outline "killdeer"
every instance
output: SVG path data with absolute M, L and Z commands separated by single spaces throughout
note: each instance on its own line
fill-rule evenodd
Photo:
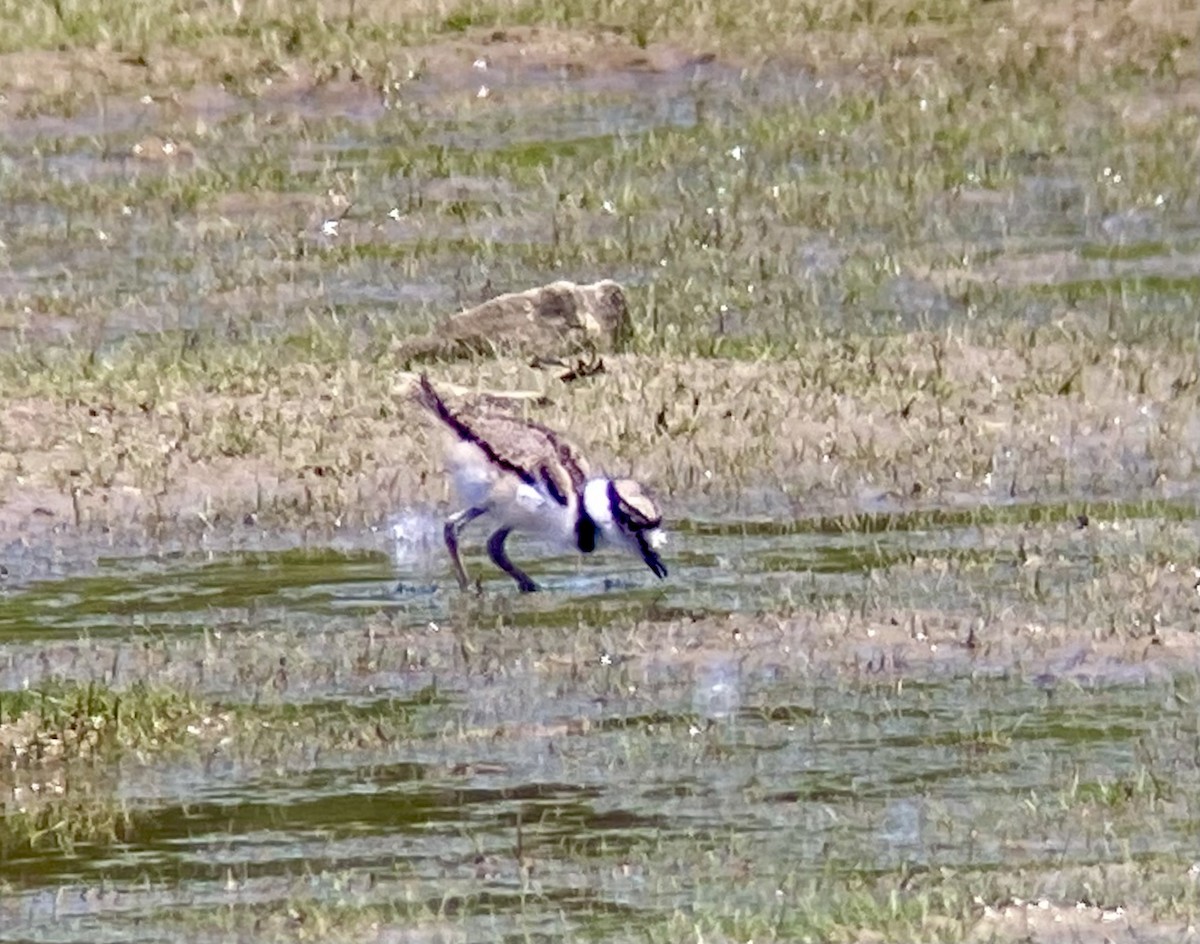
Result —
M 470 584 L 459 555 L 459 535 L 466 525 L 478 518 L 491 515 L 496 525 L 486 545 L 492 561 L 514 579 L 522 592 L 538 589 L 532 579 L 509 559 L 504 545 L 513 530 L 546 537 L 563 549 L 573 548 L 585 554 L 609 545 L 639 555 L 660 580 L 668 572 L 657 551 L 667 540 L 661 529 L 662 513 L 634 480 L 590 476 L 587 463 L 574 446 L 542 424 L 482 406 L 451 408 L 423 374 L 414 392 L 415 399 L 439 420 L 449 435 L 445 463 L 463 507 L 446 519 L 444 537 L 459 585 L 465 590 Z

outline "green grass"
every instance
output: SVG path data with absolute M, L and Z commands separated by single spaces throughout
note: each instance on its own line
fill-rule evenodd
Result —
M 107 773 L 120 764 L 161 765 L 201 756 L 243 757 L 257 764 L 295 761 L 298 752 L 375 749 L 410 733 L 415 715 L 445 701 L 431 690 L 406 703 L 389 697 L 358 705 L 336 700 L 290 704 L 278 700 L 290 677 L 310 672 L 299 659 L 284 659 L 248 672 L 242 682 L 257 692 L 253 703 L 217 702 L 171 686 L 140 680 L 119 689 L 100 683 L 49 683 L 15 692 L 0 692 L 0 746 L 7 771 L 0 786 L 8 793 L 0 836 L 0 862 L 55 847 L 68 854 L 80 842 L 102 845 L 131 840 L 153 823 L 153 815 L 123 800 Z
M 21 769 L 53 797 L 29 804 L 30 781 L 21 781 L 26 811 L 6 818 L 5 860 L 24 881 L 59 881 L 63 871 L 101 859 L 122 896 L 142 895 L 144 865 L 110 857 L 114 842 L 137 851 L 167 841 L 223 850 L 230 864 L 218 869 L 165 862 L 152 883 L 144 919 L 171 933 L 254 928 L 255 934 L 347 939 L 381 927 L 559 929 L 607 939 L 636 924 L 651 941 L 685 934 L 773 940 L 969 939 L 1021 899 L 1071 914 L 1077 901 L 1126 911 L 1145 927 L 1192 919 L 1195 894 L 1169 850 L 1182 848 L 1172 826 L 1195 806 L 1195 682 L 1093 685 L 1065 675 L 1050 687 L 1031 685 L 1026 674 L 1057 670 L 1062 646 L 1078 649 L 1081 625 L 1070 620 L 1027 635 L 1003 622 L 1049 618 L 1050 609 L 1006 606 L 1005 616 L 981 622 L 976 651 L 955 664 L 996 665 L 991 646 L 1029 646 L 1008 675 L 922 670 L 919 653 L 931 642 L 953 649 L 968 613 L 949 601 L 943 572 L 937 611 L 907 610 L 922 595 L 920 571 L 892 564 L 887 594 L 752 613 L 683 616 L 635 607 L 619 614 L 566 600 L 538 613 L 484 599 L 448 612 L 436 632 L 413 616 L 378 615 L 271 632 L 261 628 L 189 636 L 180 628 L 133 647 L 147 659 L 209 673 L 238 672 L 245 701 L 223 705 L 184 689 L 56 685 L 5 697 L 3 722 L 36 717 L 44 730 L 65 731 L 82 715 L 121 719 L 120 737 L 96 746 L 87 765 L 42 759 Z M 108 773 L 137 759 L 143 778 L 197 755 L 244 772 L 218 801 L 118 802 Z M 113 597 L 144 595 L 153 586 L 195 586 L 194 610 L 264 612 L 249 595 L 249 562 L 230 561 L 206 582 L 181 565 L 154 578 L 135 572 L 103 591 Z M 692 659 L 707 653 L 736 666 L 745 713 L 710 725 L 696 715 Z M 308 686 L 346 688 L 352 674 L 432 671 L 440 683 L 403 699 L 328 700 Z M 259 592 L 340 581 L 356 561 L 325 553 L 281 553 Z M 1126 520 L 1125 537 L 1095 548 L 1102 575 L 1122 573 L 1133 548 L 1188 553 L 1187 527 L 1139 532 Z M 1049 559 L 1070 550 L 1072 539 L 1051 521 L 992 525 L 997 546 L 1022 535 Z M 178 880 L 230 890 L 227 905 L 179 909 L 169 894 Z M 915 839 L 893 838 L 890 808 L 907 804 L 919 826 Z M 872 648 L 905 655 L 871 670 L 854 670 L 852 651 Z M 1007 811 L 993 830 L 962 812 L 973 801 Z M 1173 600 L 1146 583 L 1139 592 L 1178 629 Z M 221 720 L 219 729 L 179 733 L 188 712 Z M 550 775 L 524 780 L 531 753 L 552 757 Z M 263 841 L 280 851 L 281 862 L 238 857 Z M 46 647 L 46 659 L 80 658 L 79 643 Z M 744 817 L 774 817 L 778 830 L 742 829 Z M 263 891 L 271 894 L 251 906 L 235 896 Z M 74 590 L 85 599 L 100 593 L 83 581 Z M 1114 605 L 1096 598 L 1086 612 L 1097 613 Z M 712 821 L 714 796 L 728 812 Z M 297 868 L 292 841 L 307 852 Z
M 553 402 L 538 415 L 574 433 L 594 450 L 610 449 L 663 491 L 726 495 L 763 484 L 804 499 L 806 527 L 892 528 L 896 514 L 926 516 L 933 527 L 1002 496 L 1016 507 L 997 506 L 988 520 L 1083 511 L 1133 501 L 1173 514 L 1152 496 L 1137 498 L 1119 452 L 1098 453 L 1095 464 L 1080 466 L 1068 448 L 1072 417 L 1145 426 L 1143 467 L 1186 479 L 1195 462 L 1184 428 L 1197 392 L 1189 344 L 1172 351 L 1126 345 L 1117 361 L 1104 333 L 1048 329 L 1013 332 L 1011 347 L 978 347 L 950 333 L 928 339 L 836 339 L 743 350 L 752 341 L 735 339 L 702 361 L 683 351 L 666 359 L 643 332 L 634 344 L 646 353 L 609 359 L 608 373 L 589 382 L 600 398 L 574 398 L 554 391 L 544 374 L 509 362 L 464 364 L 445 371 L 458 382 L 547 388 Z M 10 476 L 22 475 L 68 497 L 79 487 L 86 524 L 116 514 L 95 503 L 100 495 L 132 485 L 170 509 L 196 492 L 189 478 L 197 468 L 245 462 L 282 483 L 268 493 L 239 489 L 211 499 L 227 521 L 276 509 L 281 523 L 315 512 L 368 520 L 384 508 L 421 495 L 424 466 L 390 459 L 421 449 L 427 433 L 397 389 L 399 365 L 387 353 L 407 335 L 381 319 L 367 348 L 345 327 L 313 317 L 313 327 L 281 344 L 276 339 L 194 333 L 134 339 L 98 352 L 32 348 L 0 358 L 0 388 L 56 422 L 9 432 Z M 918 507 L 880 515 L 829 509 L 849 483 L 864 483 L 879 496 Z M 948 508 L 937 507 L 943 491 L 959 495 Z M 754 386 L 766 395 L 747 401 L 743 393 Z M 1139 403 L 1158 411 L 1151 424 Z M 848 431 L 846 411 L 862 423 Z M 686 450 L 664 448 L 668 441 L 688 445 Z M 1092 480 L 1081 497 L 1076 484 Z
M 1143 659 L 1176 671 L 1194 622 L 1197 353 L 1195 280 L 1162 268 L 1190 250 L 1197 207 L 1195 12 L 1182 4 L 1148 12 L 1105 4 L 1082 23 L 1065 9 L 946 0 L 654 4 L 644 0 L 405 3 L 0 3 L 14 133 L 0 148 L 1 263 L 10 276 L 0 303 L 0 501 L 41 509 L 29 540 L 248 540 L 313 541 L 445 499 L 428 432 L 398 388 L 405 342 L 463 304 L 561 277 L 623 281 L 637 328 L 631 352 L 605 356 L 606 372 L 569 387 L 516 358 L 430 365 L 435 377 L 470 386 L 538 388 L 550 401 L 531 415 L 572 435 L 605 469 L 645 478 L 679 519 L 766 494 L 766 509 L 678 527 L 680 563 L 744 573 L 749 587 L 712 599 L 704 588 L 573 601 L 403 599 L 381 614 L 342 610 L 325 587 L 372 563 L 331 555 L 225 560 L 191 591 L 175 563 L 133 594 L 120 574 L 75 577 L 73 603 L 55 581 L 2 601 L 13 633 L 51 659 L 77 658 L 77 626 L 141 663 L 133 685 L 50 684 L 0 696 L 0 738 L 9 759 L 0 858 L 47 884 L 100 855 L 128 895 L 136 877 L 111 851 L 168 836 L 234 852 L 260 830 L 309 842 L 279 862 L 191 874 L 174 859 L 148 882 L 278 883 L 263 905 L 186 910 L 155 900 L 146 913 L 166 927 L 268 938 L 359 939 L 390 929 L 479 936 L 620 936 L 633 922 L 648 940 L 985 940 L 1009 935 L 1004 910 L 1043 896 L 1070 922 L 1076 901 L 1126 909 L 1145 936 L 1195 920 L 1195 892 L 1174 830 L 1196 818 L 1194 685 L 1135 674 Z M 202 806 L 122 800 L 122 771 L 154 777 L 197 755 L 232 766 L 249 794 Z M 522 47 L 536 64 L 578 66 L 564 88 L 544 78 L 475 97 L 475 56 L 505 60 Z M 706 658 L 736 663 L 744 714 L 709 726 L 696 707 Z M 713 52 L 715 79 L 674 90 L 672 119 L 641 125 L 669 78 L 643 66 Z M 921 808 L 925 863 L 891 856 L 881 823 L 900 799 Z M 190 150 L 195 160 L 138 162 L 131 149 L 152 135 Z M 307 778 L 316 795 L 277 805 L 260 796 Z M 588 83 L 633 68 L 639 94 Z M 980 829 L 975 796 L 1005 812 L 995 830 Z M 158 656 L 196 684 L 154 684 Z M 430 686 L 400 698 L 369 688 L 413 679 Z M 740 817 L 798 827 L 740 834 Z
M 9 762 L 19 764 L 51 760 L 70 761 L 123 750 L 140 750 L 175 746 L 187 738 L 187 727 L 196 723 L 200 718 L 199 706 L 185 694 L 139 682 L 123 692 L 100 684 L 74 685 L 53 685 L 39 689 L 0 693 L 0 723 L 12 739 L 5 745 Z
M 52 684 L 15 692 L 0 692 L 0 746 L 5 762 L 5 812 L 0 829 L 0 861 L 49 847 L 70 851 L 80 841 L 116 842 L 129 834 L 132 824 L 130 812 L 93 771 L 126 755 L 168 754 L 199 743 L 222 726 L 204 712 L 199 702 L 188 694 L 142 680 L 121 691 L 102 684 Z

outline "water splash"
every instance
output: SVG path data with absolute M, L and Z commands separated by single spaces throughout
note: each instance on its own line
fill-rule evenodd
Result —
M 443 522 L 439 516 L 429 510 L 407 509 L 390 517 L 387 523 L 387 531 L 392 541 L 391 553 L 394 561 L 399 568 L 408 568 L 431 565 L 432 560 L 443 552 L 442 536 Z
M 717 657 L 711 661 L 697 667 L 693 695 L 693 710 L 702 717 L 713 720 L 724 720 L 737 714 L 742 702 L 741 666 L 733 658 Z

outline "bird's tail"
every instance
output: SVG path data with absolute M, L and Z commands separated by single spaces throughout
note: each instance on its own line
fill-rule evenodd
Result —
M 445 401 L 436 390 L 426 374 L 422 373 L 419 377 L 417 385 L 412 389 L 412 398 L 423 407 L 433 413 L 447 425 L 457 428 L 461 423 Z
M 464 419 L 454 412 L 433 386 L 427 375 L 421 373 L 412 394 L 413 398 L 423 407 L 431 412 L 461 440 L 473 443 L 481 448 L 494 461 L 499 461 L 490 445 L 480 439 L 472 428 Z
M 433 386 L 426 374 L 421 374 L 412 392 L 413 398 L 422 406 L 434 414 L 461 440 L 472 444 L 479 448 L 493 464 L 513 474 L 529 485 L 533 485 L 536 481 L 530 472 L 514 463 L 496 450 L 485 438 L 478 435 L 468 422 L 453 411 Z

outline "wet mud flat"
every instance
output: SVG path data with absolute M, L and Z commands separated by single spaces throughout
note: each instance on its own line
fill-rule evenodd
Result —
M 1011 9 L 752 5 L 716 24 L 700 6 L 604 8 L 624 28 L 579 26 L 552 9 L 420 11 L 360 2 L 353 13 L 328 3 L 318 22 L 233 7 L 196 9 L 190 39 L 156 18 L 111 13 L 102 42 L 87 3 L 45 20 L 21 11 L 4 48 L 0 189 L 0 937 L 40 941 L 166 939 L 1183 940 L 1196 920 L 1197 684 L 1197 291 L 1196 69 L 1182 42 L 1196 20 L 1190 8 Z M 467 568 L 484 579 L 481 595 L 458 593 L 439 540 L 446 497 L 429 433 L 399 392 L 417 338 L 464 306 L 560 278 L 622 283 L 633 332 L 597 373 L 563 383 L 563 368 L 509 355 L 424 365 L 446 384 L 537 393 L 519 409 L 569 434 L 604 468 L 650 482 L 668 513 L 670 581 L 660 584 L 616 558 L 573 561 L 522 548 L 544 593 L 520 597 L 470 541 Z
M 442 560 L 388 552 L 365 534 L 358 549 L 212 553 L 106 561 L 92 575 L 32 582 L 0 602 L 10 801 L 5 848 L 9 932 L 61 940 L 106 935 L 233 933 L 259 938 L 423 933 L 465 939 L 538 933 L 621 936 L 630 923 L 671 929 L 682 915 L 756 933 L 765 914 L 791 933 L 832 933 L 873 907 L 872 925 L 928 930 L 925 908 L 936 900 L 954 934 L 1011 933 L 1055 907 L 1084 928 L 1164 928 L 1131 907 L 1151 880 L 1182 911 L 1191 900 L 1185 832 L 1197 783 L 1183 746 L 1197 740 L 1194 573 L 1160 554 L 1196 541 L 1194 521 L 1165 525 L 1133 505 L 1093 519 L 1082 541 L 1077 524 L 983 523 L 837 533 L 681 521 L 671 584 L 665 590 L 609 559 L 585 568 L 545 558 L 534 572 L 548 591 L 519 598 L 493 573 L 479 598 L 453 591 Z

